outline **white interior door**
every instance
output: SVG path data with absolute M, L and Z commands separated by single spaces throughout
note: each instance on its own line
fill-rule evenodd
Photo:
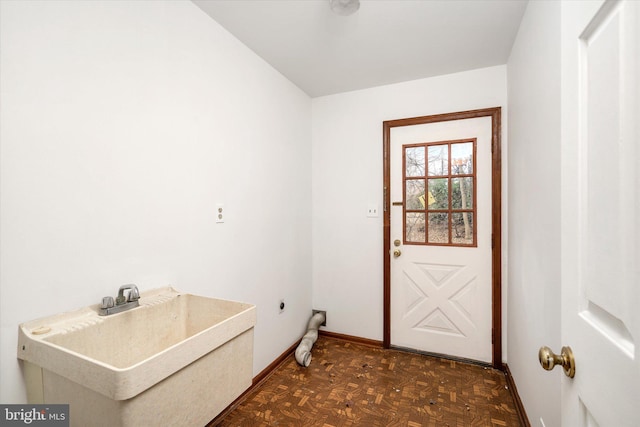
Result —
M 396 254 L 391 259 L 391 288 L 390 323 L 391 345 L 487 362 L 492 362 L 491 329 L 492 325 L 491 170 L 491 143 L 492 125 L 491 116 L 409 126 L 393 127 L 390 136 L 390 201 L 391 252 Z
M 562 169 L 562 343 L 572 348 L 576 365 L 575 379 L 563 378 L 562 394 L 563 426 L 640 426 L 640 234 L 639 127 L 640 119 L 639 100 L 639 46 L 640 1 L 567 1 L 562 3 Z

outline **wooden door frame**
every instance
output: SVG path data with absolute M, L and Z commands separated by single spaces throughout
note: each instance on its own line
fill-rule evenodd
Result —
M 383 121 L 383 211 L 384 223 L 383 227 L 384 241 L 383 255 L 384 261 L 384 312 L 383 347 L 391 348 L 391 267 L 390 186 L 390 160 L 391 128 L 484 117 L 491 117 L 492 134 L 491 141 L 492 163 L 492 203 L 492 335 L 492 366 L 497 369 L 503 370 L 502 359 L 502 287 L 501 278 L 502 274 L 501 263 L 501 200 L 502 196 L 501 185 L 501 107 L 490 108 L 393 120 Z

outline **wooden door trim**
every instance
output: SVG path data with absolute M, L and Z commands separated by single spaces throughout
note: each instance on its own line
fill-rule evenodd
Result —
M 502 196 L 501 185 L 501 107 L 490 108 L 386 121 L 383 122 L 383 214 L 384 221 L 383 226 L 384 243 L 383 248 L 384 270 L 383 307 L 383 345 L 386 349 L 391 347 L 391 277 L 390 273 L 391 259 L 390 251 L 391 247 L 390 224 L 390 133 L 392 128 L 406 126 L 467 119 L 485 117 L 491 117 L 492 123 L 492 139 L 491 143 L 492 157 L 492 268 L 492 366 L 497 369 L 502 369 L 502 334 L 501 249 L 501 200 Z

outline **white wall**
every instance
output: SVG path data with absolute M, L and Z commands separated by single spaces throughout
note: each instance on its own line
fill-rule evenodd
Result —
M 509 139 L 508 173 L 509 245 L 508 308 L 509 330 L 508 341 L 509 365 L 532 426 L 540 426 L 540 418 L 548 426 L 560 426 L 560 376 L 558 372 L 546 372 L 538 364 L 537 353 L 540 346 L 547 345 L 559 352 L 560 346 L 560 112 L 560 2 L 529 2 L 508 63 Z
M 255 340 L 254 375 L 264 368 L 302 335 L 311 310 L 311 171 L 311 99 L 256 56 L 190 2 L 165 1 L 74 1 L 0 1 L 1 78 L 0 323 L 0 403 L 20 403 L 26 400 L 20 366 L 16 358 L 17 330 L 19 322 L 98 303 L 104 295 L 114 295 L 121 284 L 136 283 L 142 291 L 170 284 L 187 292 L 251 302 L 259 306 Z M 215 224 L 214 217 L 217 201 L 226 204 L 226 224 Z M 280 298 L 286 298 L 287 306 L 283 315 L 277 310 Z
M 503 107 L 503 130 L 506 129 L 506 66 L 493 67 L 318 98 L 313 99 L 312 165 L 313 201 L 313 306 L 327 311 L 327 330 L 377 340 L 383 339 L 383 218 L 366 218 L 368 204 L 376 204 L 381 211 L 383 193 L 382 121 L 490 107 Z M 506 139 L 503 134 L 503 155 L 506 156 Z M 506 212 L 502 217 L 506 225 Z M 506 226 L 504 248 L 506 252 Z

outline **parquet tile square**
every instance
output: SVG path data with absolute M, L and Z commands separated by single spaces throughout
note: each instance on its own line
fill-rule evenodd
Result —
M 376 348 L 324 336 L 320 337 L 312 349 L 313 358 L 308 368 L 300 367 L 292 356 L 285 360 L 266 380 L 260 387 L 250 393 L 225 418 L 216 421 L 216 426 L 316 426 L 336 427 L 359 426 L 373 427 L 400 426 L 469 427 L 520 426 L 518 415 L 503 373 L 490 368 L 406 352 Z

